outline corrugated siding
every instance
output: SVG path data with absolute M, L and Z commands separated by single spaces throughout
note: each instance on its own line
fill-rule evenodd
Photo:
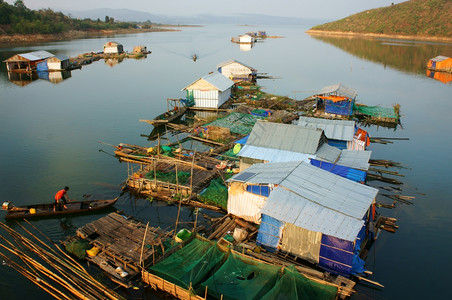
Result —
M 198 90 L 193 90 L 193 94 L 196 108 L 197 107 L 213 108 L 217 108 L 219 107 L 218 100 L 219 95 L 217 90 L 204 91 Z
M 277 162 L 298 161 L 302 161 L 309 162 L 309 158 L 316 158 L 316 155 L 307 154 L 303 153 L 282 150 L 269 148 L 259 147 L 248 145 L 247 141 L 247 145 L 243 146 L 241 150 L 238 155 L 240 157 L 244 157 L 263 160 L 271 162 Z
M 297 167 L 300 162 L 286 162 L 282 163 L 263 163 L 255 164 L 250 167 L 245 171 L 248 173 L 254 173 L 254 175 L 246 180 L 247 183 L 254 184 L 279 184 Z M 241 174 L 239 173 L 227 180 L 227 182 L 233 182 Z
M 298 227 L 287 222 L 284 227 L 284 233 L 281 242 L 281 250 L 291 253 L 295 255 L 313 263 L 318 263 L 322 237 L 322 233 L 312 231 Z
M 322 130 L 318 129 L 306 128 L 294 125 L 268 122 L 258 121 L 254 126 L 246 145 L 248 145 L 297 152 L 309 154 L 315 154 L 317 150 L 323 142 L 322 137 L 324 137 Z
M 318 128 L 323 130 L 325 135 L 329 139 L 333 139 L 345 141 L 352 141 L 353 139 L 355 128 L 355 122 L 346 120 L 336 120 L 322 119 L 309 117 L 305 117 L 301 116 L 298 121 L 298 126 L 313 128 Z
M 336 85 L 327 86 L 323 88 L 322 89 L 319 93 L 319 95 L 323 95 L 327 94 L 336 93 L 350 98 L 353 99 L 357 96 L 357 91 L 351 88 L 345 86 L 341 84 L 334 84 Z
M 323 144 L 318 150 L 316 153 L 316 158 L 318 159 L 327 161 L 332 163 L 336 163 L 338 160 L 341 154 L 341 150 L 335 147 L 331 146 L 327 144 Z
M 261 215 L 261 210 L 265 203 L 267 197 L 261 196 L 248 192 L 244 191 L 243 185 L 239 183 L 232 183 L 228 189 L 228 202 L 227 207 L 228 213 L 238 216 L 248 221 L 258 224 L 260 223 Z
M 366 171 L 368 170 L 370 166 L 369 162 L 371 155 L 372 151 L 368 151 L 348 150 L 345 149 L 341 151 L 341 154 L 338 161 L 337 160 L 337 164 L 341 165 L 360 170 L 364 170 Z

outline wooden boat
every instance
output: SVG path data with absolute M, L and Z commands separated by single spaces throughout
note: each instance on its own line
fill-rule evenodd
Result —
M 185 113 L 187 109 L 184 105 L 182 101 L 184 99 L 178 99 L 168 98 L 167 101 L 167 111 L 159 115 L 152 120 L 138 120 L 141 122 L 145 122 L 152 125 L 156 127 L 163 125 L 167 123 L 172 122 L 182 117 Z
M 29 218 L 33 217 L 56 216 L 70 214 L 80 213 L 100 210 L 111 206 L 115 204 L 118 198 L 113 199 L 101 200 L 74 201 L 68 202 L 66 205 L 67 208 L 63 210 L 55 210 L 55 203 L 39 204 L 23 206 L 12 206 L 7 209 L 7 213 L 5 219 Z

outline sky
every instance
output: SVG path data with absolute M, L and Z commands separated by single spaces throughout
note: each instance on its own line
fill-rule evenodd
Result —
M 369 9 L 387 6 L 407 1 L 387 0 L 282 0 L 277 1 L 273 0 L 230 0 L 226 1 L 214 0 L 135 0 L 131 1 L 103 0 L 23 0 L 26 6 L 31 9 L 50 8 L 55 11 L 66 10 L 79 11 L 100 8 L 122 9 L 123 8 L 151 13 L 172 16 L 181 16 L 205 14 L 224 15 L 233 15 L 239 13 L 250 13 L 280 16 L 307 18 L 338 19 Z M 16 0 L 6 0 L 6 2 L 13 4 Z

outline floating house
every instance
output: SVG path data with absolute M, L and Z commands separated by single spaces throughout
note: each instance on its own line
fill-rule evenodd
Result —
M 302 127 L 319 128 L 323 130 L 328 140 L 328 144 L 336 147 L 340 149 L 359 150 L 365 150 L 370 143 L 370 138 L 367 132 L 362 129 L 357 127 L 355 121 L 343 120 L 335 120 L 318 118 L 306 117 L 301 116 L 298 121 L 297 125 Z
M 327 271 L 347 277 L 351 274 L 356 274 L 364 272 L 364 263 L 358 255 L 375 232 L 375 198 L 379 190 L 357 183 L 303 162 L 287 162 L 282 163 L 255 164 L 243 172 L 234 176 L 227 181 L 229 187 L 228 212 L 252 222 L 260 223 L 257 243 L 270 251 L 282 251 L 316 264 Z
M 306 161 L 317 156 L 329 161 L 336 162 L 340 155 L 340 150 L 327 144 L 327 139 L 322 129 L 309 128 L 293 125 L 261 121 L 257 121 L 252 130 L 248 138 L 246 143 L 238 154 L 240 161 L 240 171 L 244 170 L 250 166 L 256 163 L 291 161 Z
M 148 53 L 147 47 L 145 46 L 141 46 L 142 45 L 138 46 L 134 46 L 133 51 L 133 53 L 140 53 L 144 54 Z
M 103 51 L 105 54 L 109 53 L 114 54 L 119 54 L 124 52 L 123 45 L 119 43 L 113 41 L 111 42 L 107 42 L 103 47 L 104 51 Z
M 40 50 L 42 51 L 36 51 L 27 53 L 17 54 L 11 57 L 4 61 L 6 63 L 7 71 L 10 72 L 30 72 L 36 69 L 37 64 L 49 58 L 55 56 L 47 51 Z
M 69 57 L 68 57 L 64 55 L 55 55 L 45 60 L 40 62 L 37 64 L 36 69 L 38 72 L 47 71 L 57 71 L 66 70 L 70 68 L 70 64 Z
M 438 56 L 434 58 L 433 58 L 428 61 L 427 68 L 431 70 L 438 71 L 452 72 L 452 58 L 444 56 Z
M 351 116 L 353 112 L 353 105 L 355 101 L 357 95 L 357 91 L 353 89 L 347 87 L 341 84 L 334 84 L 336 85 L 327 86 L 323 88 L 319 93 L 315 95 L 317 107 L 322 107 L 323 105 L 325 109 L 325 113 L 330 114 L 344 116 Z
M 234 81 L 254 81 L 257 74 L 257 70 L 238 61 L 234 60 L 229 60 L 217 65 L 218 72 Z
M 218 108 L 230 98 L 231 93 L 231 89 L 234 84 L 235 83 L 231 80 L 218 72 L 214 72 L 195 81 L 183 89 L 181 91 L 186 91 L 188 100 L 195 103 L 195 107 L 202 108 Z
M 240 35 L 239 38 L 239 43 L 243 43 L 248 44 L 254 43 L 255 41 L 254 37 L 250 36 L 252 35 L 244 34 L 246 35 Z

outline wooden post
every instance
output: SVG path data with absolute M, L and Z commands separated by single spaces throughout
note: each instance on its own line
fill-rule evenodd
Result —
M 140 265 L 142 268 L 143 271 L 144 265 L 142 262 L 142 259 L 144 247 L 146 236 L 148 228 L 149 222 L 148 222 L 146 226 L 144 235 L 142 243 L 140 258 Z
M 197 224 L 198 214 L 199 208 L 196 208 L 196 216 L 194 224 L 193 232 L 195 232 Z
M 193 154 L 192 163 L 191 169 L 190 184 L 190 198 L 192 197 L 193 191 L 192 193 L 193 179 L 193 175 L 194 161 L 196 154 L 196 148 Z

